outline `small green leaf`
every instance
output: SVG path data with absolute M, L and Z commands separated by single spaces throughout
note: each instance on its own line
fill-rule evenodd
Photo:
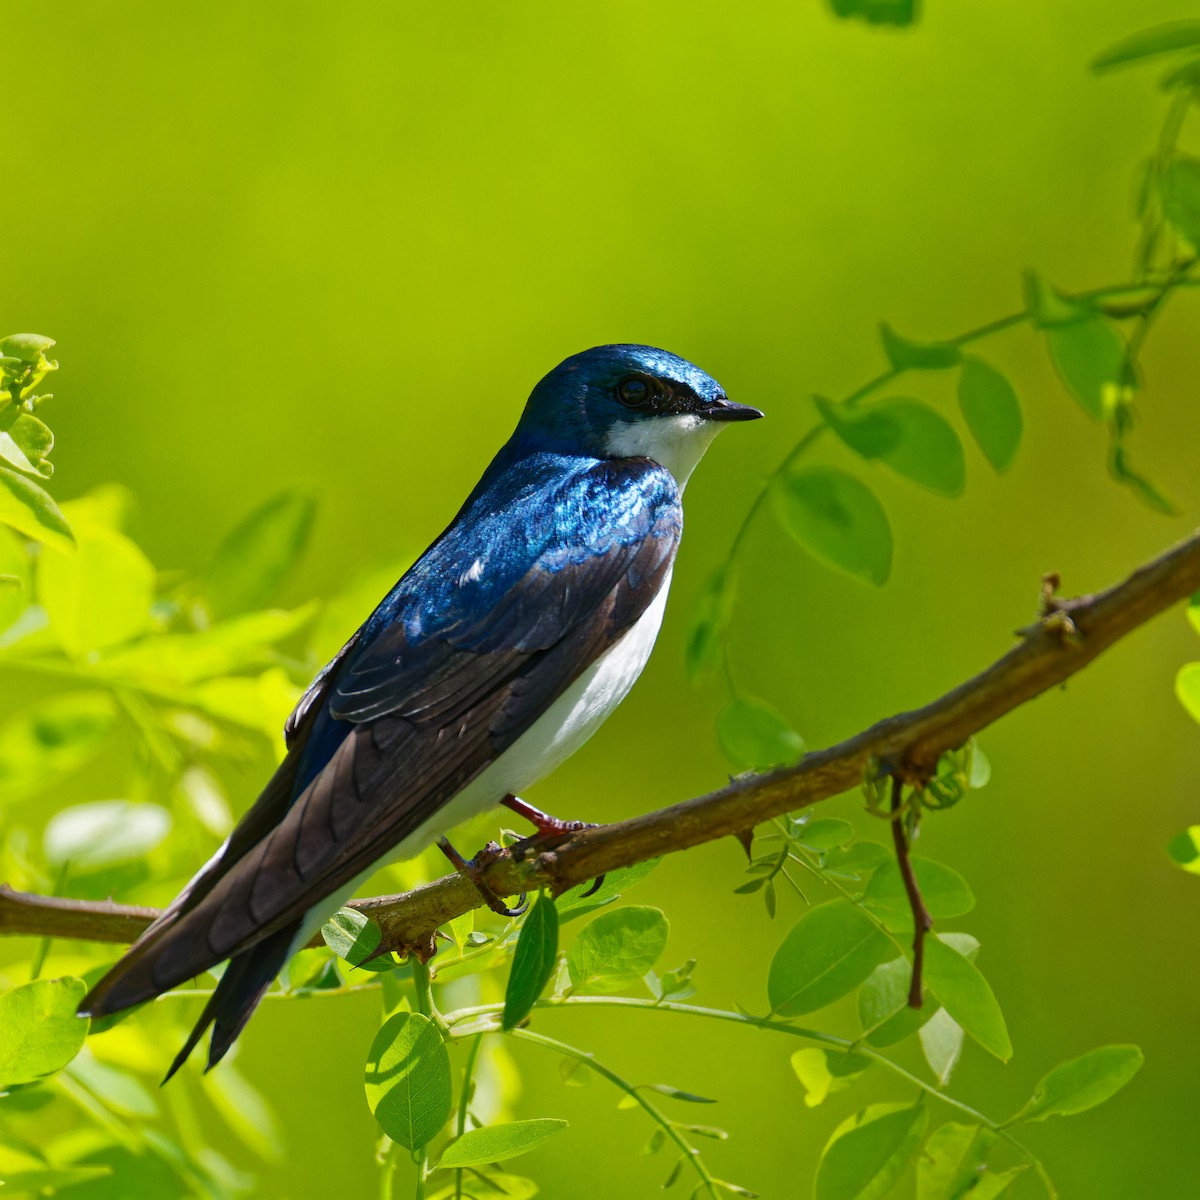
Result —
M 8 802 L 42 791 L 84 765 L 99 752 L 114 727 L 115 711 L 111 696 L 101 692 L 79 692 L 53 697 L 15 714 L 0 727 L 0 789 Z
M 932 1017 L 935 1006 L 928 1003 L 918 1010 L 907 1005 L 912 975 L 912 966 L 908 959 L 901 957 L 879 965 L 863 983 L 859 989 L 857 1001 L 859 1020 L 868 1042 L 873 1046 L 884 1047 L 897 1043 L 918 1030 Z
M 1002 1013 L 990 986 L 974 964 L 936 935 L 926 939 L 925 983 L 952 1017 L 978 1042 L 1001 1060 L 1007 1061 L 1012 1056 L 1012 1047 Z
M 843 18 L 859 18 L 872 25 L 879 25 L 903 27 L 914 23 L 917 15 L 917 0 L 829 0 L 832 10 L 836 16 Z
M 1167 846 L 1167 852 L 1173 862 L 1188 872 L 1200 874 L 1200 825 L 1193 825 L 1171 838 Z
M 964 360 L 958 386 L 958 399 L 965 422 L 979 447 L 997 473 L 1007 472 L 1014 459 L 1023 433 L 1023 420 L 1020 405 L 1015 391 L 1005 376 L 989 364 L 974 358 Z
M 513 1029 L 526 1017 L 554 973 L 558 946 L 558 915 L 554 902 L 545 892 L 541 892 L 523 922 L 508 979 L 502 1023 L 503 1030 Z
M 810 1048 L 795 1051 L 791 1057 L 791 1065 L 806 1092 L 805 1103 L 808 1108 L 819 1106 L 830 1094 L 847 1088 L 871 1066 L 871 1060 L 859 1054 L 828 1052 L 820 1048 Z
M 82 980 L 71 978 L 35 980 L 0 995 L 0 1088 L 28 1083 L 59 1070 L 72 1060 L 84 1044 L 89 1022 L 75 1013 L 87 990 Z
M 711 576 L 702 590 L 694 608 L 688 630 L 685 653 L 685 665 L 690 680 L 695 683 L 708 676 L 720 662 L 727 628 L 732 614 L 734 599 L 733 572 L 724 566 Z
M 73 535 L 65 517 L 52 497 L 40 486 L 16 471 L 0 466 L 0 524 L 5 524 L 28 537 L 61 551 L 71 551 L 74 545 Z
M 1194 250 L 1200 250 L 1200 157 L 1180 156 L 1171 161 L 1165 171 L 1161 182 L 1163 211 L 1167 219 L 1183 239 L 1189 243 Z
M 1027 310 L 1034 327 L 1042 330 L 1079 321 L 1091 315 L 1093 310 L 1087 303 L 1069 296 L 1055 288 L 1034 271 L 1026 271 L 1024 278 L 1024 291 Z
M 571 948 L 567 961 L 573 987 L 577 990 L 606 993 L 619 991 L 641 982 L 642 978 L 655 964 L 665 948 L 669 930 L 667 918 L 661 910 L 646 906 L 628 906 L 599 914 L 584 927 Z
M 368 1105 L 386 1134 L 405 1149 L 416 1150 L 433 1141 L 449 1117 L 452 1106 L 452 1078 L 449 1058 L 443 1039 L 436 1026 L 423 1014 L 400 1012 L 388 1019 L 375 1037 L 367 1060 L 365 1086 Z
M 880 865 L 890 859 L 891 853 L 888 848 L 876 842 L 868 841 L 861 841 L 844 848 L 835 848 L 826 853 L 824 864 L 825 869 L 846 878 L 861 880 L 866 878 Z
M 54 434 L 41 420 L 29 413 L 23 413 L 8 427 L 6 435 L 0 435 L 0 456 L 6 457 L 16 466 L 20 467 L 22 459 L 26 465 L 24 469 L 34 471 L 45 479 L 53 475 L 53 468 L 47 459 L 54 445 Z M 18 452 L 16 459 L 5 452 L 4 448 L 7 443 Z
M 1092 60 L 1091 67 L 1096 72 L 1155 56 L 1200 46 L 1200 21 L 1191 20 L 1167 23 L 1137 32 L 1117 42 L 1099 54 Z
M 331 951 L 353 967 L 374 972 L 389 971 L 395 969 L 396 963 L 390 954 L 384 954 L 372 959 L 382 940 L 380 927 L 361 911 L 346 907 L 337 911 L 321 928 L 322 939 Z
M 886 410 L 877 407 L 864 410 L 834 404 L 820 396 L 815 396 L 814 401 L 820 415 L 840 439 L 852 450 L 867 459 L 875 459 L 896 448 L 903 434 L 899 425 Z
M 1142 1068 L 1144 1057 L 1139 1047 L 1132 1045 L 1109 1045 L 1058 1065 L 1038 1083 L 1031 1098 L 1009 1124 L 1045 1119 L 1051 1116 L 1067 1116 L 1086 1111 L 1108 1100 L 1125 1086 Z
M 924 1056 L 940 1087 L 945 1087 L 949 1082 L 960 1058 L 964 1040 L 964 1030 L 943 1008 L 936 1011 L 933 1015 L 920 1029 L 919 1036 Z
M 891 943 L 865 913 L 848 900 L 835 900 L 813 907 L 792 927 L 774 956 L 768 974 L 768 996 L 772 1011 L 786 1017 L 796 1016 L 822 1008 L 850 992 L 867 978 L 889 952 Z
M 1175 687 L 1176 695 L 1189 715 L 1196 721 L 1200 723 L 1200 662 L 1186 664 L 1180 669 L 1176 677 Z
M 438 1168 L 484 1167 L 493 1162 L 505 1161 L 526 1153 L 534 1149 L 550 1137 L 567 1129 L 568 1122 L 560 1119 L 540 1118 L 486 1126 L 466 1132 L 449 1144 L 437 1164 Z
M 300 556 L 311 532 L 315 513 L 315 498 L 305 491 L 290 490 L 273 497 L 251 513 L 229 532 L 218 548 L 205 580 L 204 589 L 212 613 L 218 619 L 263 607 L 270 601 Z
M 56 813 L 47 824 L 43 839 L 46 858 L 51 864 L 62 865 L 69 862 L 74 870 L 89 870 L 143 858 L 162 842 L 172 827 L 172 816 L 168 810 L 152 803 L 112 800 L 91 802 L 69 807 Z
M 932 860 L 913 855 L 912 866 L 926 907 L 935 921 L 963 916 L 974 908 L 975 898 L 964 878 L 956 871 Z M 913 930 L 912 912 L 898 867 L 894 860 L 882 865 L 875 873 L 863 896 L 863 904 L 895 933 Z
M 947 369 L 957 365 L 962 359 L 961 349 L 956 344 L 940 342 L 917 342 L 903 337 L 894 331 L 888 323 L 884 322 L 880 325 L 881 339 L 889 362 L 896 371 Z
M 824 1151 L 817 1171 L 814 1200 L 879 1200 L 890 1190 L 915 1154 L 927 1122 L 927 1112 L 922 1104 L 896 1109 L 889 1105 L 871 1106 L 839 1126 Z
M 942 1126 L 930 1135 L 917 1165 L 917 1200 L 966 1200 L 975 1196 L 972 1189 L 983 1168 L 986 1156 L 995 1140 L 994 1134 L 978 1125 L 969 1125 L 951 1122 Z
M 794 839 L 807 849 L 817 852 L 822 852 L 847 845 L 854 837 L 854 828 L 849 822 L 836 818 L 820 818 L 799 826 L 794 832 Z
M 100 524 L 80 524 L 76 554 L 41 556 L 37 573 L 37 594 L 49 617 L 53 634 L 67 653 L 75 657 L 130 641 L 148 628 L 155 594 L 156 574 L 154 567 L 138 547 L 122 533 Z
M 877 586 L 882 586 L 890 576 L 893 543 L 891 529 L 885 511 L 871 491 L 851 475 L 834 468 L 815 466 L 788 472 L 772 490 L 777 513 L 786 530 L 799 544 L 819 561 Z
M 940 495 L 956 498 L 964 490 L 966 477 L 965 456 L 961 440 L 952 425 L 932 407 L 919 400 L 903 397 L 891 397 L 872 407 L 871 411 L 883 411 L 900 429 L 900 439 L 896 446 L 880 455 L 880 461 L 901 476 Z
M 501 1172 L 490 1172 L 486 1175 L 478 1174 L 470 1181 L 470 1191 L 463 1191 L 453 1182 L 429 1195 L 428 1200 L 533 1200 L 539 1193 L 539 1188 L 533 1180 Z
M 797 762 L 804 752 L 804 741 L 774 708 L 761 701 L 744 696 L 736 696 L 719 712 L 717 719 L 717 736 L 721 750 L 734 768 L 764 770 Z
M 607 873 L 605 880 L 598 889 L 588 896 L 583 895 L 593 887 L 592 882 L 577 885 L 569 889 L 556 899 L 556 905 L 560 925 L 566 922 L 588 914 L 617 900 L 626 892 L 649 875 L 662 862 L 661 858 L 653 858 L 629 867 L 618 868 Z
M 45 353 L 55 345 L 55 340 L 44 336 L 30 333 L 21 333 L 7 336 L 0 340 L 0 354 L 16 358 L 28 364 L 39 366 L 43 363 Z
M 1105 419 L 1115 406 L 1121 391 L 1128 350 L 1123 337 L 1109 319 L 1099 314 L 1093 314 L 1083 319 L 1045 329 L 1045 335 L 1052 362 L 1063 383 L 1085 411 L 1096 420 Z

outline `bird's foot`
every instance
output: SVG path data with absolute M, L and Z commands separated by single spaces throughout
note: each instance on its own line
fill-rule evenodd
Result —
M 592 823 L 575 820 L 567 821 L 555 817 L 531 805 L 510 793 L 502 799 L 501 804 L 534 825 L 537 834 L 527 842 L 531 847 L 547 841 L 552 841 L 576 832 L 597 827 L 596 823 Z M 595 893 L 603 884 L 605 876 L 600 875 L 582 896 L 589 896 Z
M 512 917 L 521 915 L 527 906 L 525 893 L 521 893 L 515 908 L 509 908 L 487 883 L 484 877 L 485 870 L 500 852 L 500 848 L 492 842 L 472 859 L 465 859 L 444 836 L 438 842 L 439 847 L 458 872 L 471 881 L 489 908 L 498 915 Z

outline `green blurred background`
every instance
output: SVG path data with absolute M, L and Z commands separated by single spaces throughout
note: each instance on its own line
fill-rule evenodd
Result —
M 633 814 L 719 785 L 726 771 L 710 732 L 721 689 L 686 685 L 681 654 L 689 608 L 768 472 L 815 418 L 810 393 L 844 394 L 883 366 L 874 325 L 883 316 L 911 337 L 945 337 L 1020 307 L 1020 270 L 1032 265 L 1067 289 L 1124 281 L 1131 271 L 1133 171 L 1155 139 L 1164 106 L 1151 69 L 1091 78 L 1086 60 L 1133 29 L 1196 13 L 1178 0 L 931 1 L 916 27 L 898 32 L 838 20 L 819 3 L 364 4 L 24 4 L 4 2 L 9 51 L 2 328 L 50 333 L 63 363 L 47 413 L 59 437 L 55 494 L 66 499 L 110 479 L 128 484 L 139 501 L 133 531 L 159 566 L 199 569 L 234 519 L 285 485 L 315 484 L 323 501 L 314 545 L 287 599 L 333 594 L 357 570 L 423 547 L 443 526 L 511 427 L 533 382 L 569 352 L 610 340 L 654 342 L 693 359 L 770 418 L 721 440 L 688 489 L 688 530 L 665 628 L 644 680 L 599 736 L 530 798 L 552 811 L 601 820 Z M 1132 636 L 1089 672 L 983 735 L 994 782 L 952 813 L 926 822 L 922 848 L 964 871 L 980 899 L 967 921 L 1007 1015 L 1018 1056 L 1005 1068 L 970 1047 L 954 1090 L 992 1112 L 1015 1109 L 1050 1064 L 1104 1042 L 1139 1042 L 1148 1065 L 1126 1093 L 1096 1114 L 1029 1132 L 1068 1198 L 1194 1197 L 1198 881 L 1168 863 L 1164 843 L 1199 814 L 1200 732 L 1173 698 L 1173 675 L 1200 647 L 1179 612 Z M 1034 612 L 1040 573 L 1057 568 L 1071 593 L 1104 585 L 1190 528 L 1200 507 L 1199 296 L 1191 293 L 1166 312 L 1144 356 L 1148 382 L 1134 453 L 1186 515 L 1154 516 L 1105 476 L 1105 437 L 1065 394 L 1033 336 L 1019 331 L 988 348 L 1019 388 L 1028 430 L 1016 467 L 1000 481 L 971 448 L 967 496 L 949 503 L 870 471 L 898 535 L 893 580 L 877 592 L 818 567 L 765 520 L 754 529 L 733 636 L 743 682 L 778 706 L 815 747 L 933 696 L 997 656 Z M 731 1140 L 706 1151 L 716 1171 L 775 1198 L 806 1194 L 819 1150 L 835 1121 L 862 1104 L 860 1088 L 807 1110 L 780 1039 L 655 1017 L 591 1013 L 543 1020 L 629 1074 L 713 1095 Z M 262 1196 L 370 1195 L 378 1188 L 360 1066 L 377 1025 L 377 1002 L 266 1004 L 245 1035 L 239 1065 L 280 1111 L 289 1154 L 262 1175 Z M 672 917 L 671 962 L 698 955 L 699 1002 L 763 1009 L 765 968 L 795 909 L 768 923 L 757 898 L 731 895 L 745 860 L 732 841 L 668 860 L 637 894 Z M 553 1060 L 521 1046 L 522 1116 L 567 1115 L 573 1127 L 526 1162 L 552 1200 L 655 1195 L 666 1165 L 638 1157 L 647 1131 L 602 1088 L 563 1090 Z M 854 797 L 830 806 L 876 837 Z M 931 378 L 918 393 L 945 402 L 950 385 Z M 874 1099 L 904 1095 L 874 1079 Z M 847 463 L 831 443 L 816 458 Z

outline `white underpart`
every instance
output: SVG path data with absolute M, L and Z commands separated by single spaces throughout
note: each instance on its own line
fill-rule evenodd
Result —
M 504 796 L 524 792 L 582 746 L 625 697 L 647 663 L 662 621 L 671 580 L 669 572 L 653 601 L 620 640 L 587 668 L 517 741 L 436 814 L 404 840 L 395 850 L 308 912 L 290 950 L 303 946 L 331 914 L 343 905 L 378 867 L 389 861 L 397 861 L 413 857 L 461 822 L 496 806 Z
M 633 422 L 616 424 L 610 432 L 606 446 L 607 453 L 615 457 L 648 457 L 666 468 L 673 476 L 681 493 L 694 469 L 713 440 L 724 427 L 724 423 L 705 419 L 693 413 L 668 416 L 647 417 Z

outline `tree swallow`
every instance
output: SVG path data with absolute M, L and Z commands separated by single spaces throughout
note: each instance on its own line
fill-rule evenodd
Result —
M 221 849 L 84 999 L 79 1013 L 99 1018 L 141 1004 L 227 960 L 227 967 L 167 1078 L 180 1067 L 211 1023 L 209 1069 L 222 1058 L 285 963 L 381 863 L 413 856 L 440 838 L 452 827 L 502 801 L 537 819 L 516 797 L 575 751 L 624 698 L 648 659 L 662 619 L 682 527 L 681 493 L 701 456 L 725 423 L 762 417 L 758 409 L 732 402 L 711 376 L 673 354 L 644 345 L 611 345 L 590 349 L 562 362 L 534 388 L 517 426 L 453 520 L 305 692 L 285 726 L 286 758 Z

